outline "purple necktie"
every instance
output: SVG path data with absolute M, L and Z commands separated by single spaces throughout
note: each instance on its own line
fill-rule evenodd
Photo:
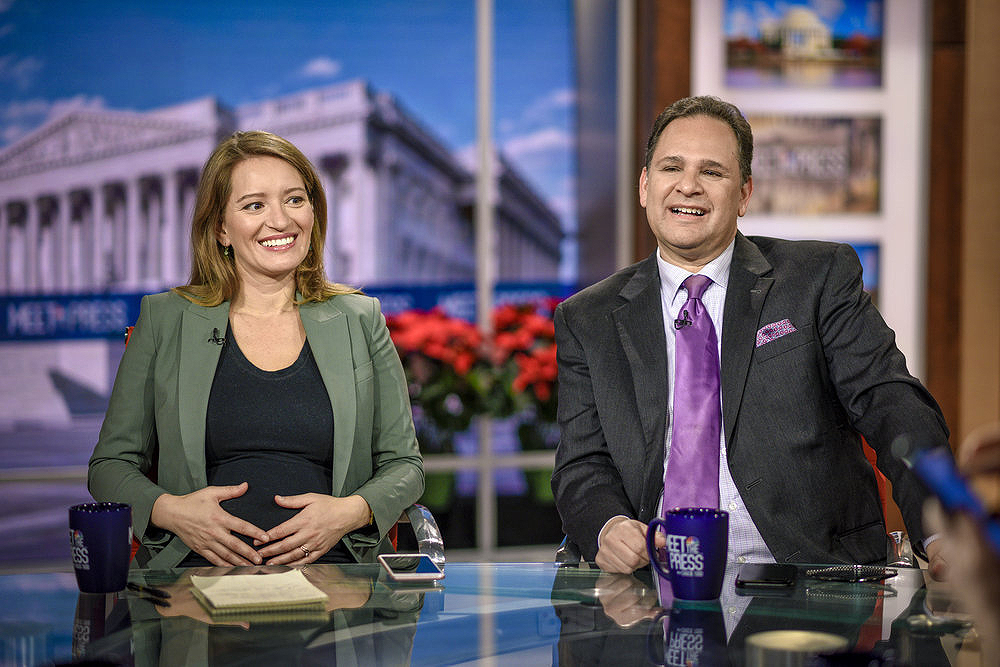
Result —
M 718 475 L 721 419 L 720 398 L 720 366 L 715 328 L 700 298 L 712 279 L 702 275 L 691 275 L 682 283 L 689 295 L 674 323 L 676 333 L 672 439 L 664 482 L 663 511 L 675 507 L 719 507 Z

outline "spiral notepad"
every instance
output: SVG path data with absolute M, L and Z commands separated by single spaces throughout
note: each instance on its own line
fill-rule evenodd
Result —
M 328 595 L 308 581 L 299 569 L 280 573 L 210 576 L 191 575 L 192 593 L 212 616 L 290 612 L 324 613 Z

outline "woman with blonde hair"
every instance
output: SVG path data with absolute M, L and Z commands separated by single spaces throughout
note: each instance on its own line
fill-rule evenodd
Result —
M 286 139 L 266 132 L 238 132 L 221 142 L 204 165 L 192 225 L 192 269 L 189 284 L 143 298 L 139 317 L 119 367 L 105 420 L 89 466 L 89 488 L 96 500 L 131 503 L 139 566 L 157 568 L 202 564 L 229 565 L 370 561 L 390 547 L 385 536 L 400 514 L 423 493 L 423 474 L 402 369 L 377 301 L 346 286 L 327 282 L 322 262 L 326 223 L 326 198 L 314 166 Z

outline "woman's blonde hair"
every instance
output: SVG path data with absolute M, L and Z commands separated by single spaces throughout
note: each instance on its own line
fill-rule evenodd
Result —
M 244 131 L 234 133 L 218 145 L 204 165 L 198 187 L 191 231 L 192 265 L 189 283 L 172 290 L 194 303 L 205 306 L 215 306 L 234 297 L 239 287 L 239 279 L 233 259 L 225 254 L 225 249 L 217 239 L 217 230 L 222 221 L 225 206 L 230 196 L 232 171 L 237 164 L 253 156 L 269 156 L 281 159 L 293 166 L 302 177 L 314 215 L 309 251 L 296 271 L 297 303 L 325 300 L 338 294 L 357 293 L 355 288 L 327 281 L 323 266 L 323 252 L 327 220 L 327 211 L 325 193 L 314 167 L 300 150 L 282 137 L 264 131 Z

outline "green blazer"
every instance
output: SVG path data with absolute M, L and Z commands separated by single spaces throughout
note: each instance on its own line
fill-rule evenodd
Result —
M 96 500 L 130 503 L 132 507 L 134 533 L 141 543 L 135 564 L 150 568 L 173 568 L 191 552 L 177 536 L 149 524 L 153 503 L 162 493 L 185 494 L 206 487 L 205 439 L 207 404 L 222 346 L 210 340 L 228 326 L 229 302 L 213 307 L 197 306 L 171 291 L 143 297 L 139 317 L 120 364 L 99 439 L 89 463 L 88 488 Z M 337 497 L 358 494 L 366 500 L 374 513 L 375 526 L 350 533 L 343 540 L 358 561 L 373 561 L 377 554 L 390 548 L 385 536 L 404 510 L 423 494 L 423 473 L 403 371 L 376 299 L 351 293 L 333 297 L 322 303 L 302 304 L 300 314 L 308 341 L 330 398 L 334 419 L 334 448 L 331 493 Z

